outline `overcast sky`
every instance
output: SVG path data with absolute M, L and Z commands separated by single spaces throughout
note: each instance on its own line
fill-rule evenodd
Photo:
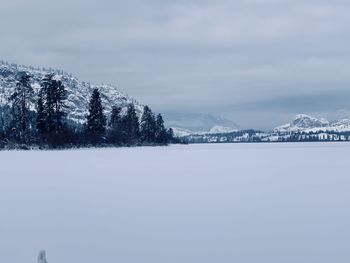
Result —
M 232 1 L 182 0 L 152 0 L 146 1 L 124 0 L 93 1 L 85 0 L 0 0 L 0 59 L 27 65 L 43 66 L 63 69 L 86 81 L 115 84 L 123 91 L 160 112 L 193 112 L 208 113 L 229 118 L 244 127 L 269 128 L 287 121 L 295 114 L 306 113 L 331 119 L 350 115 L 350 2 L 346 0 L 236 0 Z

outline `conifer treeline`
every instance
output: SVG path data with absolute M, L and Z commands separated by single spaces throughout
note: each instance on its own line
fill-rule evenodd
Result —
M 52 148 L 59 148 L 95 145 L 99 146 L 118 145 L 164 145 L 174 141 L 172 129 L 165 129 L 163 118 L 159 113 L 156 117 L 148 106 L 145 106 L 140 120 L 136 112 L 134 104 L 129 104 L 126 110 L 121 107 L 113 107 L 108 119 L 105 115 L 102 102 L 101 95 L 98 89 L 93 90 L 89 103 L 88 113 L 84 124 L 80 125 L 68 119 L 67 117 L 69 110 L 67 103 L 67 90 L 61 81 L 54 78 L 54 74 L 49 74 L 44 77 L 40 83 L 41 88 L 35 102 L 34 101 L 34 91 L 31 85 L 31 81 L 30 76 L 25 73 L 20 73 L 13 93 L 10 97 L 10 105 L 1 109 L 0 130 L 0 147 L 11 146 L 20 146 L 24 147 L 37 146 Z M 34 103 L 36 104 L 36 111 L 29 107 Z

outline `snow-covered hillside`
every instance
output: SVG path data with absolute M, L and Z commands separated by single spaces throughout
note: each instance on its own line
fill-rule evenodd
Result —
M 194 132 L 187 129 L 175 127 L 171 127 L 173 130 L 175 138 L 176 137 L 181 137 L 188 136 L 192 134 L 194 134 Z
M 192 135 L 210 135 L 221 134 L 230 133 L 238 131 L 239 130 L 234 128 L 228 127 L 219 126 L 215 126 L 210 129 L 211 130 L 205 131 L 192 131 L 184 128 L 174 127 L 170 127 L 173 129 L 175 138 L 176 137 L 182 137 Z
M 164 113 L 164 117 L 168 126 L 173 128 L 174 132 L 176 136 L 181 137 L 194 134 L 213 134 L 230 132 L 237 131 L 240 127 L 235 123 L 228 119 L 207 114 L 199 113 Z
M 32 85 L 36 94 L 37 94 L 40 88 L 39 83 L 44 76 L 48 74 L 53 73 L 56 79 L 60 79 L 65 86 L 68 92 L 68 99 L 69 113 L 68 117 L 73 120 L 80 123 L 84 120 L 87 113 L 89 99 L 93 89 L 97 88 L 100 90 L 106 113 L 110 112 L 113 106 L 120 106 L 124 108 L 130 103 L 134 103 L 137 111 L 140 115 L 142 112 L 142 106 L 134 99 L 122 93 L 113 85 L 95 85 L 79 80 L 70 74 L 59 70 L 34 68 L 34 67 L 21 66 L 14 64 L 10 64 L 0 61 L 0 107 L 9 104 L 8 98 L 13 92 L 19 72 L 25 72 L 31 76 L 32 81 Z M 34 110 L 34 100 L 32 107 Z
M 298 114 L 290 123 L 274 128 L 274 132 L 280 133 L 303 132 L 309 133 L 314 132 L 312 133 L 319 132 L 343 132 L 350 131 L 350 119 L 344 119 L 338 120 L 331 122 L 323 118 L 319 119 L 303 114 Z
M 209 132 L 211 134 L 225 133 L 229 133 L 234 132 L 239 130 L 231 127 L 217 126 L 215 126 L 211 128 Z

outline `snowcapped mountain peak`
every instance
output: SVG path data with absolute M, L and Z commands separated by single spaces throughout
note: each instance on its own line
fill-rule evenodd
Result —
M 311 119 L 312 117 L 308 115 L 304 114 L 297 114 L 294 118 L 294 120 L 301 119 Z
M 175 135 L 179 137 L 187 136 L 191 134 L 208 134 L 227 133 L 235 131 L 239 129 L 237 124 L 230 120 L 225 118 L 202 113 L 183 113 L 175 112 L 169 113 L 164 113 L 164 118 L 168 126 L 173 128 Z
M 40 89 L 40 81 L 48 74 L 53 74 L 55 79 L 62 81 L 67 90 L 68 95 L 67 104 L 69 108 L 68 118 L 79 123 L 83 123 L 87 114 L 89 99 L 93 89 L 96 88 L 100 89 L 103 104 L 106 114 L 110 113 L 113 106 L 117 106 L 121 107 L 125 110 L 129 104 L 133 103 L 138 114 L 141 115 L 143 111 L 143 106 L 134 99 L 120 92 L 115 86 L 103 84 L 101 85 L 93 85 L 88 82 L 82 81 L 72 75 L 61 70 L 48 69 L 44 68 L 43 69 L 32 67 L 23 66 L 15 64 L 10 64 L 6 62 L 0 61 L 0 107 L 2 107 L 9 104 L 9 98 L 16 86 L 16 82 L 19 74 L 24 72 L 30 76 L 35 95 L 35 99 Z M 32 109 L 34 109 L 35 100 L 33 101 Z
M 182 137 L 192 135 L 206 135 L 225 134 L 230 133 L 238 131 L 238 129 L 233 128 L 229 127 L 219 126 L 215 126 L 210 129 L 211 130 L 205 131 L 192 131 L 187 129 L 176 127 L 172 127 L 175 137 Z
M 330 122 L 324 118 L 319 119 L 305 114 L 297 114 L 291 122 L 281 126 L 275 128 L 273 132 L 281 133 L 300 132 L 304 132 L 308 133 L 313 132 L 339 132 L 350 131 L 350 119 L 346 118 Z
M 193 134 L 194 134 L 194 132 L 187 129 L 176 127 L 172 127 L 174 134 L 175 137 L 182 137 L 187 136 Z
M 213 134 L 218 133 L 228 133 L 237 131 L 239 129 L 235 129 L 230 127 L 219 126 L 215 126 L 210 129 L 209 133 Z
M 309 128 L 322 126 L 330 124 L 329 123 L 329 121 L 323 118 L 319 119 L 315 118 L 305 114 L 300 114 L 296 115 L 292 123 L 291 122 L 292 126 L 294 126 L 300 128 Z
M 329 121 L 323 118 L 321 119 L 315 118 L 305 114 L 297 114 L 291 122 L 284 125 L 278 127 L 274 129 L 274 131 L 279 132 L 285 132 L 302 131 L 302 130 L 315 128 L 322 127 L 329 125 Z

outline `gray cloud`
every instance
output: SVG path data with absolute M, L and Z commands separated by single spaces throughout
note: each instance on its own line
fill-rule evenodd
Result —
M 156 0 L 148 1 L 109 1 L 67 0 L 57 1 L 35 0 L 2 0 L 0 11 L 0 58 L 24 64 L 62 68 L 75 74 L 82 79 L 94 82 L 106 82 L 117 84 L 120 88 L 158 111 L 182 111 L 211 113 L 231 118 L 242 126 L 268 128 L 298 112 L 303 112 L 336 117 L 347 112 L 347 102 L 350 79 L 349 61 L 350 55 L 350 33 L 348 13 L 350 6 L 349 1 L 299 0 L 275 0 L 201 1 L 197 0 L 179 1 Z

